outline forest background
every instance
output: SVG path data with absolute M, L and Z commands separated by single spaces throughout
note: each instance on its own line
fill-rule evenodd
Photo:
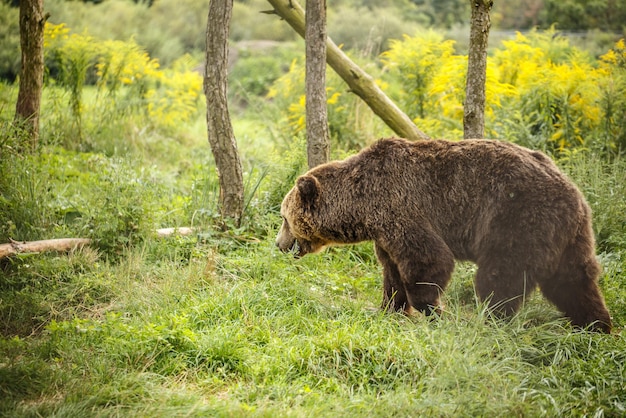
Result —
M 95 3 L 45 1 L 50 16 L 45 33 L 46 75 L 42 107 L 40 144 L 33 153 L 25 153 L 12 129 L 19 69 L 19 11 L 7 0 L 0 5 L 0 243 L 64 237 L 90 237 L 92 245 L 67 254 L 24 254 L 0 261 L 0 412 L 3 416 L 236 415 L 246 416 L 375 415 L 572 415 L 621 416 L 626 409 L 626 346 L 622 331 L 626 323 L 626 163 L 626 88 L 625 1 L 523 0 L 494 3 L 487 80 L 486 135 L 548 152 L 581 188 L 592 206 L 599 258 L 604 270 L 600 281 L 616 326 L 614 335 L 602 336 L 574 330 L 539 295 L 526 302 L 522 312 L 510 321 L 493 320 L 474 298 L 472 264 L 459 264 L 446 297 L 446 313 L 439 321 L 380 314 L 381 274 L 370 244 L 332 250 L 297 262 L 273 248 L 281 199 L 306 166 L 304 131 L 304 46 L 284 21 L 259 12 L 272 8 L 266 1 L 235 1 L 231 32 L 229 91 L 232 118 L 244 169 L 246 192 L 244 218 L 240 227 L 221 228 L 217 175 L 207 141 L 202 82 L 207 3 L 195 0 L 142 2 L 111 0 Z M 428 135 L 461 140 L 469 12 L 468 1 L 343 1 L 328 4 L 329 34 Z M 332 156 L 340 159 L 391 132 L 329 69 L 327 84 Z M 158 227 L 196 227 L 192 236 L 157 237 Z

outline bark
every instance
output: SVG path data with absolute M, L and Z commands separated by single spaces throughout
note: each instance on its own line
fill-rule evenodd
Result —
M 43 10 L 43 0 L 21 0 L 20 5 L 20 31 L 21 65 L 18 96 L 16 105 L 15 124 L 27 132 L 30 140 L 29 147 L 34 150 L 38 142 L 39 134 L 39 117 L 44 69 L 44 59 L 43 36 L 46 17 Z
M 347 56 L 333 41 L 326 37 L 327 53 L 327 62 L 330 66 L 348 85 L 351 91 L 361 98 L 372 110 L 379 117 L 398 135 L 410 140 L 429 139 L 427 135 L 417 128 L 411 119 L 396 106 L 375 83 L 374 79 L 365 72 L 352 61 Z M 271 12 L 276 14 L 286 21 L 300 36 L 305 37 L 305 24 L 304 11 L 296 0 L 267 0 L 275 9 Z
M 228 38 L 232 14 L 233 0 L 211 0 L 209 8 L 206 39 L 206 55 L 204 89 L 207 105 L 207 128 L 208 138 L 217 168 L 220 187 L 220 205 L 222 217 L 233 219 L 238 227 L 243 211 L 243 187 L 242 170 L 235 138 L 230 119 L 227 101 L 227 94 Z
M 38 241 L 22 242 L 13 241 L 10 243 L 0 244 L 0 259 L 22 253 L 34 253 L 46 251 L 53 251 L 64 252 L 71 251 L 89 244 L 92 240 L 83 238 L 64 238 L 62 239 L 54 239 Z
M 330 155 L 330 137 L 327 120 L 326 91 L 326 78 L 325 74 L 326 68 L 326 0 L 307 0 L 306 9 L 306 26 L 305 31 L 306 53 L 306 117 L 307 151 L 308 165 L 309 169 L 329 161 Z
M 464 138 L 484 138 L 484 131 L 485 89 L 486 77 L 487 55 L 488 38 L 490 27 L 490 18 L 489 13 L 493 3 L 491 0 L 470 0 L 472 9 L 468 59 L 468 66 L 466 82 L 466 98 L 464 106 Z

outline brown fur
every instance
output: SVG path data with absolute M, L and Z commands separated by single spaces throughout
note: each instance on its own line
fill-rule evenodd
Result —
M 384 308 L 397 311 L 415 309 L 428 313 L 439 306 L 440 293 L 445 289 L 454 267 L 454 260 L 470 260 L 479 265 L 474 284 L 481 300 L 488 300 L 492 308 L 508 314 L 516 311 L 526 296 L 538 285 L 544 295 L 578 326 L 610 332 L 611 320 L 597 284 L 600 269 L 595 257 L 590 209 L 579 190 L 544 154 L 504 142 L 483 140 L 411 142 L 393 138 L 381 140 L 351 158 L 318 166 L 299 178 L 282 203 L 281 212 L 284 221 L 276 243 L 284 251 L 295 250 L 297 256 L 320 251 L 324 246 L 372 240 L 384 272 Z

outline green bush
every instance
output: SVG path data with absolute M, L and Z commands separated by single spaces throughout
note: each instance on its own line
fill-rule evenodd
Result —
M 403 39 L 392 40 L 390 48 L 381 55 L 381 60 L 391 75 L 398 79 L 401 86 L 399 97 L 399 102 L 408 114 L 423 119 L 437 114 L 439 109 L 431 100 L 433 84 L 437 75 L 443 72 L 449 72 L 448 62 L 454 59 L 454 42 L 450 40 L 444 40 L 443 35 L 433 31 L 429 31 L 418 36 L 412 37 L 405 35 Z M 452 87 L 448 85 L 448 90 Z
M 140 242 L 154 231 L 156 223 L 156 213 L 159 203 L 159 186 L 151 177 L 151 173 L 135 169 L 129 162 L 110 160 L 96 154 L 75 154 L 56 151 L 4 159 L 1 164 L 0 204 L 0 239 L 6 243 L 9 239 L 22 240 L 45 239 L 66 236 L 93 238 L 98 248 L 108 255 L 118 256 L 123 248 Z
M 626 177 L 626 163 L 621 157 L 607 162 L 596 155 L 583 152 L 573 152 L 558 161 L 584 193 L 592 209 L 594 226 L 599 252 L 615 252 L 626 248 L 626 219 L 623 215 L 626 211 L 626 183 L 620 180 Z
M 126 144 L 110 143 L 110 137 L 122 130 L 122 136 L 131 136 L 141 129 L 151 129 L 170 134 L 177 132 L 179 124 L 197 117 L 203 108 L 202 77 L 195 69 L 197 60 L 186 54 L 170 64 L 170 68 L 161 68 L 157 60 L 150 57 L 145 50 L 133 41 L 99 40 L 86 33 L 80 34 L 73 33 L 64 25 L 47 24 L 44 39 L 49 75 L 44 93 L 51 96 L 52 111 L 42 115 L 42 123 L 49 126 L 47 133 L 49 143 L 58 143 L 68 148 L 90 151 L 99 151 L 119 147 L 121 152 L 130 147 Z M 85 89 L 86 84 L 95 84 L 95 88 Z M 69 102 L 69 113 L 66 106 L 65 101 Z
M 36 159 L 21 154 L 26 137 L 14 132 L 11 124 L 7 122 L 0 125 L 0 131 L 3 139 L 0 143 L 0 242 L 5 243 L 11 239 L 18 240 L 26 240 L 41 239 L 47 231 L 53 229 L 55 224 L 54 217 L 42 203 L 52 198 L 48 187 L 49 181 L 48 176 L 43 172 Z
M 147 2 L 132 2 L 124 0 L 108 0 L 97 4 L 78 2 L 73 3 L 62 0 L 46 1 L 45 8 L 51 15 L 49 22 L 56 24 L 63 23 L 72 28 L 78 33 L 88 32 L 98 39 L 124 40 L 133 39 L 164 66 L 169 65 L 184 54 L 203 54 L 205 47 L 208 4 L 200 0 L 187 0 L 183 1 L 167 0 L 153 2 L 150 7 Z M 276 17 L 259 14 L 272 6 L 263 0 L 244 1 L 234 3 L 231 25 L 231 40 L 236 41 L 255 39 L 260 40 L 292 41 L 298 37 L 287 24 Z
M 601 130 L 598 134 L 599 137 L 596 146 L 606 153 L 613 154 L 622 154 L 626 152 L 626 126 L 623 122 L 626 117 L 626 44 L 624 39 L 620 39 L 605 55 L 601 56 L 601 64 L 602 70 L 606 71 L 607 75 L 600 86 L 601 94 L 600 105 L 604 117 L 600 126 Z
M 229 93 L 238 103 L 245 104 L 257 97 L 262 97 L 266 95 L 274 82 L 282 75 L 289 70 L 289 66 L 293 59 L 302 54 L 302 44 L 294 45 L 290 44 L 286 45 L 267 41 L 254 41 L 237 43 L 235 51 L 231 53 L 232 68 L 229 72 Z
M 7 1 L 1 1 L 0 7 L 0 80 L 5 80 L 14 81 L 18 75 L 20 64 L 20 45 L 19 22 L 19 9 L 15 7 L 11 7 Z
M 50 22 L 54 24 L 63 23 L 81 33 L 87 32 L 96 38 L 110 40 L 124 40 L 133 39 L 145 48 L 152 57 L 158 58 L 163 65 L 168 65 L 186 53 L 194 53 L 204 50 L 206 23 L 208 8 L 207 4 L 198 0 L 174 1 L 168 0 L 156 2 L 150 7 L 144 2 L 131 2 L 123 0 L 109 0 L 96 5 L 89 3 L 69 3 L 61 0 L 50 0 L 44 7 L 51 13 Z
M 275 15 L 265 15 L 260 12 L 272 9 L 270 4 L 264 0 L 243 0 L 234 2 L 231 22 L 230 35 L 231 40 L 237 42 L 245 40 L 293 41 L 299 37 L 288 24 Z
M 389 40 L 401 38 L 403 34 L 412 33 L 422 29 L 410 20 L 406 19 L 393 8 L 379 7 L 372 8 L 340 6 L 336 8 L 329 8 L 328 15 L 328 34 L 336 44 L 341 45 L 346 50 L 350 50 L 368 57 L 375 56 L 387 49 Z

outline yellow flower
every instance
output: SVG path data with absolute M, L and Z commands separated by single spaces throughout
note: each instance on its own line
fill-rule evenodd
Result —
M 338 100 L 341 95 L 339 92 L 336 92 L 332 94 L 331 97 L 327 99 L 327 104 L 329 105 L 333 105 L 337 104 Z
M 618 57 L 617 56 L 616 52 L 612 49 L 605 54 L 601 56 L 600 55 L 600 59 L 606 63 L 613 64 L 617 64 Z

